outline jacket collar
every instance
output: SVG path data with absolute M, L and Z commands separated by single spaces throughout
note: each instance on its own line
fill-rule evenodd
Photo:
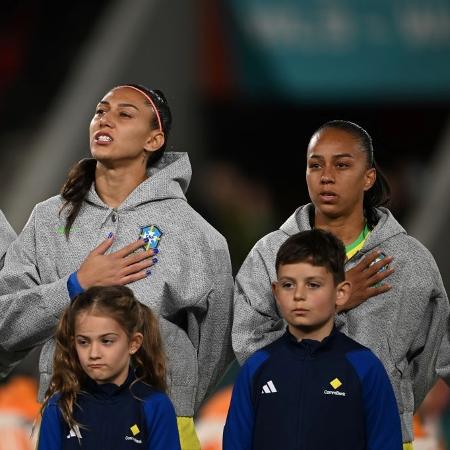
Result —
M 127 378 L 123 384 L 119 386 L 113 383 L 104 383 L 100 384 L 95 381 L 88 376 L 86 380 L 83 384 L 83 391 L 90 394 L 99 399 L 107 399 L 114 398 L 118 396 L 123 392 L 129 388 L 132 383 L 136 378 L 134 371 L 130 366 Z
M 305 339 L 299 340 L 289 332 L 288 328 L 286 328 L 285 338 L 288 342 L 290 348 L 298 354 L 306 356 L 314 356 L 323 353 L 327 352 L 330 347 L 336 338 L 338 332 L 336 326 L 334 326 L 329 336 L 325 337 L 322 341 L 319 341 L 311 339 Z

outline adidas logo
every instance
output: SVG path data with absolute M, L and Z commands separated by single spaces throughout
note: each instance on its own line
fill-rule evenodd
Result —
M 270 381 L 263 385 L 261 394 L 277 393 L 277 389 L 271 379 Z
M 76 437 L 80 439 L 82 438 L 79 427 L 76 424 L 70 431 L 68 435 L 67 434 L 67 439 L 69 439 L 73 437 Z

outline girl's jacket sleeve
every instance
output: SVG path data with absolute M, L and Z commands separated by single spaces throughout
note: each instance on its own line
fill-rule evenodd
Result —
M 6 376 L 12 369 L 26 354 L 32 348 L 44 342 L 54 334 L 54 330 L 63 311 L 70 301 L 67 289 L 67 276 L 59 280 L 56 273 L 47 274 L 46 280 L 39 269 L 36 248 L 35 217 L 35 209 L 20 235 L 10 246 L 6 254 L 3 267 L 0 273 L 0 378 Z M 51 278 L 57 280 L 53 282 L 45 282 Z
M 61 423 L 62 423 L 59 409 L 56 403 L 50 401 L 43 413 L 42 419 L 39 431 L 39 436 L 36 450 L 60 450 L 62 447 L 62 428 Z
M 177 425 L 175 410 L 169 398 L 165 394 L 159 393 L 144 402 L 144 413 L 148 431 L 149 431 L 148 450 L 181 450 Z
M 7 250 L 11 243 L 16 238 L 16 234 L 6 219 L 2 211 L 0 209 L 0 270 L 3 265 L 4 257 Z

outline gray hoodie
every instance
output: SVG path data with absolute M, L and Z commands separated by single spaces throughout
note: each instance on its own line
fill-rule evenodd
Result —
M 162 232 L 157 263 L 151 268 L 152 274 L 144 279 L 130 284 L 137 298 L 158 314 L 169 363 L 169 393 L 179 416 L 191 416 L 225 370 L 232 357 L 230 333 L 233 281 L 227 241 L 187 203 L 184 193 L 187 189 L 192 174 L 187 154 L 168 152 L 149 172 L 149 178 L 138 186 L 118 208 L 113 209 L 104 204 L 92 186 L 71 230 L 68 241 L 64 234 L 65 214 L 59 214 L 63 199 L 56 196 L 36 205 L 22 232 L 7 252 L 4 268 L 0 273 L 0 347 L 9 352 L 10 358 L 0 360 L 0 373 L 6 374 L 27 351 L 38 344 L 44 344 L 39 365 L 41 375 L 40 398 L 47 387 L 51 376 L 54 345 L 53 335 L 60 316 L 70 301 L 66 285 L 69 275 L 78 269 L 88 254 L 112 232 L 115 237 L 110 251 L 115 251 L 136 240 L 142 226 L 156 225 Z
M 0 209 L 0 269 L 3 265 L 4 257 L 8 247 L 13 242 L 16 237 L 16 233 L 15 232 L 5 217 L 2 211 Z
M 388 256 L 394 256 L 392 266 L 396 271 L 388 278 L 392 289 L 388 292 L 369 299 L 353 310 L 339 314 L 335 321 L 340 330 L 374 351 L 384 364 L 394 388 L 401 417 L 404 443 L 412 441 L 412 417 L 415 410 L 436 380 L 436 372 L 450 382 L 450 354 L 442 336 L 448 336 L 449 303 L 438 268 L 430 252 L 414 238 L 408 235 L 387 209 L 380 207 L 377 212 L 380 219 L 366 241 L 364 247 L 347 262 L 346 269 L 353 267 L 369 252 L 378 249 Z M 279 229 L 267 235 L 257 242 L 245 260 L 236 278 L 234 302 L 234 318 L 232 334 L 233 348 L 241 364 L 251 353 L 273 341 L 283 334 L 285 325 L 279 314 L 271 290 L 271 282 L 276 280 L 275 263 L 276 254 L 281 244 L 291 235 L 311 228 L 309 218 L 314 206 L 310 204 L 299 208 Z

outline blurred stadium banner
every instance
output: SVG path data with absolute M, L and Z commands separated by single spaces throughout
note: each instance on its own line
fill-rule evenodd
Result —
M 318 1 L 294 0 L 226 0 L 227 15 L 234 30 L 231 43 L 233 57 L 238 67 L 237 75 L 242 88 L 254 96 L 278 95 L 295 99 L 336 101 L 405 100 L 424 100 L 450 98 L 450 0 L 405 1 L 395 0 L 324 0 Z

